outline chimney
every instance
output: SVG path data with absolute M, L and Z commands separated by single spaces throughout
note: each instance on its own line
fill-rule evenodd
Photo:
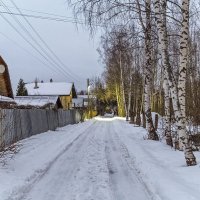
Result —
M 35 85 L 34 89 L 40 88 L 38 86 L 38 81 L 36 77 L 35 81 Z

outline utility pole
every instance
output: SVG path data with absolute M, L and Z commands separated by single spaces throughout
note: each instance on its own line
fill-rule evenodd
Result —
M 89 105 L 90 107 L 89 98 L 89 87 L 90 81 L 88 77 L 87 79 L 87 87 L 88 101 L 87 109 L 88 111 L 88 116 L 90 116 L 90 108 Z

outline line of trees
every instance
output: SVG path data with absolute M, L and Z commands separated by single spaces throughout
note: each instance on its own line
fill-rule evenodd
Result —
M 196 159 L 192 151 L 192 147 L 187 129 L 187 124 L 188 120 L 193 122 L 193 127 L 200 125 L 200 88 L 200 55 L 199 51 L 200 43 L 200 32 L 198 28 L 198 16 L 199 8 L 196 1 L 184 0 L 112 0 L 108 1 L 102 0 L 80 0 L 72 3 L 76 17 L 84 14 L 86 23 L 89 26 L 92 33 L 99 27 L 104 27 L 105 31 L 101 41 L 100 53 L 106 67 L 104 74 L 107 92 L 116 99 L 118 107 L 118 114 L 127 118 L 131 118 L 135 123 L 141 125 L 140 116 L 141 112 L 146 119 L 146 127 L 148 131 L 148 139 L 154 140 L 158 140 L 158 135 L 154 126 L 151 114 L 152 110 L 160 114 L 165 117 L 165 131 L 166 143 L 173 147 L 176 143 L 176 148 L 184 151 L 186 162 L 188 166 L 196 165 Z M 175 124 L 176 132 L 175 137 L 172 137 L 172 123 Z

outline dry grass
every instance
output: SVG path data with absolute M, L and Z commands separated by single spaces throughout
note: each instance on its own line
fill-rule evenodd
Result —
M 5 147 L 1 147 L 0 150 L 1 148 L 0 155 L 0 164 L 4 166 L 5 165 L 6 165 L 8 160 L 13 159 L 13 158 L 20 150 L 22 145 L 18 142 L 19 143 L 13 143 L 12 145 Z

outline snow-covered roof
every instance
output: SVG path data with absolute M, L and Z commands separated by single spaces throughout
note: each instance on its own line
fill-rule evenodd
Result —
M 61 82 L 50 82 L 46 83 L 37 83 L 38 88 L 35 89 L 35 83 L 29 83 L 25 85 L 26 89 L 27 89 L 28 95 L 70 95 L 72 89 L 73 83 Z
M 81 98 L 88 99 L 88 95 L 78 95 L 78 98 Z M 90 93 L 89 98 L 95 99 L 96 97 L 96 96 L 91 94 Z
M 14 99 L 8 97 L 2 96 L 0 94 L 0 102 L 11 102 L 15 103 Z
M 16 96 L 15 98 L 15 102 L 19 105 L 24 105 L 28 106 L 26 105 L 37 106 L 43 106 L 49 104 L 53 104 L 55 105 L 57 101 L 58 97 L 59 96 Z

